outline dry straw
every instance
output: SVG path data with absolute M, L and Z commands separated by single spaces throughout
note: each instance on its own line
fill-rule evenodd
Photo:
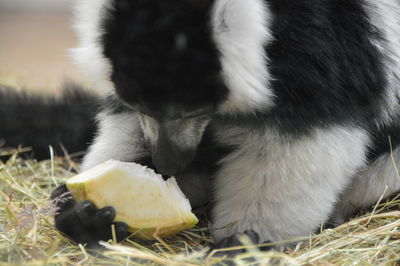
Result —
M 205 217 L 200 226 L 165 240 L 154 242 L 141 242 L 131 239 L 122 245 L 118 245 L 111 242 L 103 243 L 104 250 L 95 252 L 86 250 L 84 246 L 74 245 L 54 229 L 52 216 L 56 210 L 48 199 L 52 190 L 67 178 L 75 174 L 78 166 L 68 155 L 64 158 L 53 158 L 47 161 L 23 160 L 18 154 L 27 150 L 0 152 L 3 159 L 9 157 L 6 162 L 0 163 L 0 265 L 150 265 L 212 265 L 219 262 L 225 263 L 221 257 L 209 254 L 206 247 L 211 243 L 207 219 Z M 262 252 L 250 245 L 246 245 L 248 252 L 232 259 L 238 265 L 396 265 L 400 265 L 400 197 L 396 197 L 389 201 L 379 202 L 372 211 L 356 218 L 334 229 L 323 230 L 320 234 L 302 238 L 302 242 L 293 249 L 283 252 Z M 245 238 L 243 244 L 249 243 Z

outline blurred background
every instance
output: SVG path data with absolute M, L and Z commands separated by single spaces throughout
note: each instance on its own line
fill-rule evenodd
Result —
M 57 91 L 63 82 L 72 80 L 81 83 L 87 84 L 86 80 L 79 72 L 72 62 L 68 55 L 68 49 L 76 46 L 76 38 L 71 28 L 72 6 L 74 0 L 0 0 L 0 83 L 10 86 L 52 92 Z

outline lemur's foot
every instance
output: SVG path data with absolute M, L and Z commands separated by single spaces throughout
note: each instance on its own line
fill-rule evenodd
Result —
M 249 237 L 253 244 L 259 244 L 260 242 L 260 238 L 258 234 L 256 232 L 252 231 L 247 231 L 245 232 L 240 234 L 236 234 L 229 237 L 223 239 L 218 242 L 214 243 L 211 248 L 211 250 L 232 248 L 237 247 L 238 247 L 232 250 L 228 250 L 218 251 L 215 253 L 217 256 L 221 256 L 226 255 L 229 257 L 233 257 L 239 254 L 245 253 L 247 249 L 243 248 L 238 248 L 241 246 L 243 246 L 243 244 L 240 240 L 243 235 L 245 235 Z M 261 248 L 261 250 L 265 251 L 272 248 L 273 247 L 268 247 L 264 248 Z

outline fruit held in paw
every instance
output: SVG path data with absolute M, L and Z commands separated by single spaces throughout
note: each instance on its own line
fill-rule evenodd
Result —
M 188 200 L 177 185 L 175 178 L 171 177 L 165 182 L 161 175 L 156 174 L 153 170 L 141 165 L 133 163 L 127 163 L 111 160 L 75 176 L 68 180 L 66 184 L 74 199 L 79 202 L 86 200 L 92 201 L 99 208 L 107 206 L 113 206 L 116 210 L 116 217 L 115 221 L 120 221 L 128 224 L 130 232 L 136 233 L 135 235 L 144 239 L 154 239 L 155 236 L 160 237 L 166 237 L 187 229 L 191 228 L 196 225 L 198 221 L 195 215 L 191 211 L 191 207 Z

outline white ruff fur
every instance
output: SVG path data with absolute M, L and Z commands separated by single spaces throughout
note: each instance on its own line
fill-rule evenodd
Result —
M 77 33 L 79 40 L 78 46 L 71 50 L 71 54 L 76 64 L 88 77 L 94 84 L 93 84 L 96 89 L 102 95 L 110 94 L 115 89 L 110 79 L 112 69 L 111 62 L 103 56 L 101 48 L 100 39 L 102 32 L 101 27 L 100 29 L 101 22 L 105 17 L 105 11 L 112 1 L 108 0 L 87 0 L 83 1 L 77 0 L 74 15 L 74 27 Z
M 98 115 L 99 127 L 99 131 L 95 139 L 83 161 L 81 169 L 83 171 L 87 170 L 110 159 L 113 159 L 128 162 L 132 162 L 140 158 L 145 154 L 143 134 L 136 114 L 132 113 L 114 114 L 102 113 Z
M 236 137 L 231 129 L 232 136 L 221 135 L 219 141 L 224 142 L 228 139 L 230 144 L 239 144 L 238 149 L 221 161 L 221 165 L 215 182 L 216 204 L 213 214 L 214 238 L 218 241 L 233 234 L 252 230 L 259 234 L 262 241 L 276 241 L 301 236 L 307 236 L 318 228 L 321 224 L 327 220 L 332 211 L 338 196 L 349 182 L 359 168 L 364 165 L 364 161 L 368 138 L 367 134 L 359 129 L 343 128 L 338 127 L 327 130 L 317 130 L 310 136 L 292 140 L 284 139 L 276 134 L 267 131 L 263 134 L 243 134 L 245 130 L 238 129 Z
M 390 123 L 392 119 L 399 117 L 400 113 L 400 31 L 400 2 L 392 0 L 365 0 L 366 5 L 365 6 L 370 18 L 372 24 L 376 26 L 383 36 L 384 40 L 379 39 L 372 40 L 373 42 L 383 55 L 386 72 L 387 82 L 388 80 L 386 95 L 385 99 L 386 103 L 382 109 L 382 122 L 385 124 Z
M 265 5 L 265 1 L 257 0 L 217 0 L 214 7 L 212 17 L 212 22 L 215 41 L 222 55 L 221 61 L 223 72 L 223 77 L 230 91 L 228 99 L 222 108 L 221 112 L 251 112 L 255 110 L 264 110 L 273 106 L 273 96 L 272 91 L 268 88 L 271 78 L 268 69 L 268 64 L 264 46 L 272 41 L 272 36 L 269 30 L 271 19 L 271 15 L 268 8 Z

